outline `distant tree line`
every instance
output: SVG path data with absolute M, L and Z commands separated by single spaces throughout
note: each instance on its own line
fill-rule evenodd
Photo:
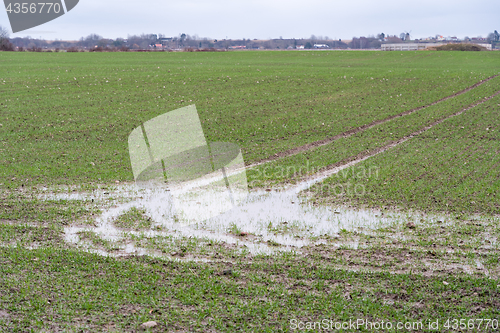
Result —
M 60 40 L 50 41 L 28 37 L 18 37 L 10 39 L 8 30 L 0 26 L 0 51 L 11 51 L 15 50 L 22 51 L 34 51 L 65 50 L 69 52 L 86 51 L 126 51 L 130 50 L 143 51 L 158 51 L 181 50 L 193 51 L 204 50 L 253 49 L 272 49 L 276 50 L 297 49 L 380 49 L 382 43 L 402 43 L 411 41 L 410 33 L 406 32 L 396 35 L 388 35 L 381 33 L 375 36 L 371 35 L 367 37 L 354 37 L 347 43 L 327 37 L 311 35 L 309 38 L 289 39 L 280 38 L 267 40 L 247 39 L 224 39 L 220 40 L 181 33 L 173 37 L 167 37 L 162 34 L 152 34 L 130 35 L 126 38 L 107 39 L 97 34 L 91 34 L 76 41 L 64 41 Z M 488 35 L 487 41 L 500 46 L 500 35 L 496 30 Z
M 50 41 L 28 37 L 18 37 L 10 40 L 13 47 L 17 47 L 19 51 L 27 50 L 31 51 L 56 50 L 79 51 L 116 51 L 139 50 L 176 50 L 215 49 L 224 50 L 232 48 L 259 49 L 275 49 L 279 50 L 303 48 L 306 49 L 312 49 L 319 45 L 325 46 L 332 49 L 347 49 L 349 45 L 339 40 L 332 40 L 327 37 L 317 37 L 313 35 L 309 38 L 305 39 L 285 39 L 281 38 L 268 40 L 246 39 L 224 39 L 220 40 L 205 38 L 201 38 L 196 35 L 192 36 L 182 33 L 174 37 L 166 37 L 161 34 L 157 35 L 153 34 L 129 35 L 126 40 L 122 38 L 112 39 L 107 39 L 97 34 L 91 34 L 76 41 L 64 41 L 60 40 Z
M 354 37 L 349 44 L 350 49 L 380 49 L 381 47 L 381 40 L 378 38 L 371 36 L 369 37 Z

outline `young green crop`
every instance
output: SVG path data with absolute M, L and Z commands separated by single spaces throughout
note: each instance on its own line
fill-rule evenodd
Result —
M 89 184 L 132 180 L 127 143 L 128 136 L 133 128 L 156 116 L 189 104 L 196 104 L 208 142 L 223 141 L 238 143 L 243 149 L 245 161 L 250 163 L 288 149 L 319 140 L 418 106 L 425 105 L 469 86 L 498 72 L 495 66 L 497 59 L 493 53 L 469 54 L 429 52 L 386 53 L 380 52 L 287 52 L 163 53 L 0 53 L 2 68 L 0 76 L 0 139 L 0 186 L 14 188 L 24 185 Z
M 366 191 L 363 195 L 350 197 L 334 196 L 312 190 L 317 196 L 318 200 L 330 202 L 349 202 L 353 204 L 367 204 L 373 206 L 396 206 L 426 211 L 431 210 L 461 214 L 486 213 L 494 216 L 500 213 L 500 182 L 497 171 L 500 164 L 498 139 L 500 140 L 500 124 L 498 120 L 500 97 L 496 97 L 482 104 L 444 122 L 395 148 L 361 163 L 357 168 L 378 168 L 377 177 L 367 178 L 359 178 L 357 173 L 347 172 L 344 180 L 334 176 L 323 183 L 330 187 L 339 182 L 362 183 Z
M 142 323 L 153 320 L 158 323 L 157 331 L 174 331 L 179 330 L 233 332 L 275 331 L 294 332 L 293 321 L 318 321 L 324 319 L 340 322 L 359 319 L 374 321 L 427 322 L 438 320 L 443 323 L 449 318 L 498 318 L 498 292 L 495 280 L 471 275 L 450 276 L 446 275 L 426 277 L 409 272 L 397 274 L 386 272 L 357 272 L 335 268 L 320 255 L 312 255 L 308 258 L 287 254 L 272 258 L 256 257 L 250 261 L 240 260 L 233 265 L 231 274 L 223 274 L 227 264 L 181 263 L 145 257 L 117 259 L 73 251 L 48 249 L 34 250 L 0 248 L 2 258 L 0 288 L 9 291 L 0 298 L 0 326 L 14 331 L 43 330 L 50 327 L 68 331 L 136 331 Z M 354 267 L 361 257 L 358 251 L 341 249 L 332 253 L 330 261 L 344 258 L 344 264 Z M 387 255 L 402 258 L 413 251 L 402 249 L 391 251 L 374 249 L 363 251 L 363 257 Z M 431 258 L 430 254 L 421 253 L 420 259 Z M 425 325 L 421 332 L 431 332 Z
M 423 214 L 421 220 L 411 224 L 405 219 L 381 229 L 341 229 L 338 235 L 315 235 L 309 244 L 293 252 L 254 256 L 244 245 L 178 235 L 152 223 L 141 209 L 127 210 L 114 222 L 128 234 L 116 242 L 94 231 L 100 212 L 126 200 L 106 195 L 95 201 L 88 194 L 97 188 L 108 194 L 116 182 L 132 181 L 127 139 L 132 129 L 161 114 L 192 103 L 197 106 L 207 141 L 235 142 L 241 146 L 247 164 L 437 101 L 498 73 L 499 58 L 495 52 L 466 53 L 442 52 L 320 52 L 134 53 L 0 53 L 0 285 L 0 328 L 15 331 L 135 331 L 145 321 L 156 320 L 158 331 L 294 331 L 291 320 L 312 321 L 327 319 L 340 322 L 358 319 L 425 323 L 450 318 L 481 319 L 499 317 L 498 219 L 468 216 L 474 212 L 498 214 L 498 148 L 498 97 L 445 122 L 398 147 L 371 158 L 321 184 L 320 189 L 346 181 L 363 183 L 366 190 L 363 196 L 339 197 L 316 191 L 315 203 L 381 206 L 400 206 L 400 210 L 417 209 Z M 252 186 L 289 183 L 317 170 L 379 148 L 420 129 L 498 91 L 498 77 L 466 93 L 318 148 L 262 165 L 272 172 L 247 171 Z M 89 251 L 105 250 L 114 255 L 127 243 L 163 256 L 164 260 L 146 256 L 106 257 L 86 252 L 67 241 L 63 226 L 88 226 L 77 234 Z M 267 231 L 286 236 L 293 233 L 293 223 L 270 224 Z M 226 235 L 242 242 L 254 236 L 230 224 Z M 440 221 L 424 214 L 426 210 L 457 213 Z M 163 234 L 150 237 L 143 233 L 152 227 Z M 284 247 L 269 239 L 266 245 L 277 251 Z M 83 196 L 68 200 L 73 191 Z
M 421 129 L 440 119 L 445 118 L 498 91 L 500 76 L 489 81 L 465 93 L 414 112 L 408 115 L 390 120 L 386 122 L 364 130 L 347 137 L 340 138 L 326 145 L 309 149 L 292 156 L 285 157 L 250 169 L 247 173 L 250 184 L 255 187 L 286 182 L 292 182 L 324 169 L 329 166 L 346 161 L 353 157 L 376 150 L 390 143 L 406 137 L 412 133 Z M 342 175 L 347 172 L 341 172 L 334 177 L 339 181 L 348 181 Z

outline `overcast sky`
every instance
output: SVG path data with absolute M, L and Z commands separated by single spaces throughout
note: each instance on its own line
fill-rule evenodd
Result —
M 423 0 L 407 2 L 399 0 L 351 0 L 343 1 L 311 0 L 304 1 L 290 0 L 147 0 L 137 1 L 115 0 L 80 0 L 79 4 L 64 16 L 40 26 L 11 35 L 11 37 L 21 37 L 30 36 L 34 38 L 73 40 L 95 33 L 107 38 L 114 38 L 143 33 L 160 33 L 170 37 L 183 33 L 218 39 L 234 39 L 249 38 L 253 39 L 284 38 L 307 38 L 313 35 L 340 39 L 350 39 L 354 36 L 376 35 L 381 32 L 398 35 L 406 31 L 411 32 L 412 39 L 437 35 L 464 37 L 486 36 L 494 30 L 500 30 L 500 0 Z M 5 10 L 0 10 L 0 25 L 11 29 Z

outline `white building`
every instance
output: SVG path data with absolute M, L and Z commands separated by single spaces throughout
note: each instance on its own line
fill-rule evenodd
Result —
M 410 51 L 423 50 L 430 47 L 438 47 L 447 44 L 445 43 L 396 43 L 392 44 L 381 44 L 381 51 Z M 477 45 L 478 45 L 487 49 L 488 50 L 492 50 L 492 45 L 484 43 L 471 43 Z
M 384 51 L 412 51 L 421 50 L 425 49 L 430 46 L 439 46 L 444 44 L 438 43 L 394 43 L 392 44 L 382 44 L 380 48 Z
M 329 48 L 329 46 L 325 44 L 314 44 L 313 48 L 314 47 L 316 49 L 325 49 Z

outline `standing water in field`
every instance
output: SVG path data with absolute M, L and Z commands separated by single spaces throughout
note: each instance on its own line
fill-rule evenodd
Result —
M 268 254 L 278 251 L 300 251 L 300 247 L 324 242 L 328 239 L 337 238 L 340 231 L 366 230 L 375 229 L 410 221 L 417 223 L 421 216 L 400 215 L 395 213 L 385 215 L 379 211 L 347 208 L 343 207 L 335 208 L 312 205 L 306 197 L 299 195 L 300 191 L 306 190 L 315 183 L 340 170 L 333 170 L 284 190 L 262 191 L 253 191 L 237 206 L 223 213 L 195 223 L 187 223 L 176 216 L 171 194 L 165 189 L 146 189 L 131 185 L 117 186 L 115 190 L 109 192 L 108 196 L 122 202 L 105 210 L 95 221 L 96 227 L 70 227 L 65 229 L 67 242 L 80 243 L 79 232 L 84 231 L 92 231 L 104 240 L 125 242 L 116 253 L 120 254 L 135 253 L 149 253 L 145 250 L 134 246 L 131 235 L 152 238 L 170 237 L 174 239 L 191 238 L 227 243 L 255 254 L 262 253 Z M 134 208 L 141 210 L 153 222 L 149 228 L 140 230 L 128 230 L 116 226 L 115 221 Z M 44 196 L 49 198 L 89 200 L 93 198 L 102 198 L 101 190 L 93 193 L 74 195 Z
M 70 227 L 65 229 L 67 242 L 82 244 L 82 232 L 92 232 L 95 237 L 118 244 L 115 253 L 145 253 L 144 249 L 135 245 L 134 239 L 192 239 L 221 242 L 255 253 L 271 253 L 277 251 L 289 251 L 337 237 L 341 230 L 375 229 L 410 220 L 417 220 L 418 216 L 398 215 L 384 216 L 380 212 L 343 208 L 319 207 L 307 202 L 307 196 L 299 196 L 322 180 L 370 157 L 368 156 L 355 160 L 340 167 L 315 174 L 312 178 L 283 190 L 248 191 L 245 165 L 239 147 L 230 143 L 206 143 L 199 118 L 195 106 L 188 106 L 157 117 L 134 129 L 129 137 L 129 151 L 136 186 L 121 186 L 108 196 L 112 198 L 103 214 L 96 219 L 94 227 Z M 151 222 L 136 231 L 117 225 L 116 221 L 135 210 L 144 215 Z M 102 199 L 102 192 L 68 197 L 64 199 Z

